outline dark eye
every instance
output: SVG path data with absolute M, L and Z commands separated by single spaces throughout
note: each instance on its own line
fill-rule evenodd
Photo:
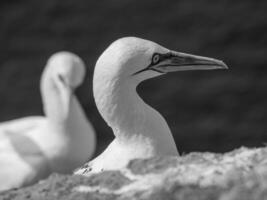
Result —
M 160 60 L 160 55 L 158 54 L 154 54 L 152 58 L 152 64 L 157 64 Z
M 62 74 L 58 75 L 60 81 L 63 82 L 64 82 L 64 79 L 62 75 L 60 75 Z
M 59 73 L 58 77 L 61 82 L 65 85 L 66 85 L 66 83 L 64 77 L 60 74 Z

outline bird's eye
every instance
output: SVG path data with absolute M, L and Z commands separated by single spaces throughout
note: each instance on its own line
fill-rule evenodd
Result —
M 60 81 L 63 82 L 64 82 L 64 79 L 62 75 L 60 73 L 58 76 Z
M 152 58 L 152 64 L 156 64 L 160 61 L 160 57 L 159 54 L 154 54 Z
M 64 75 L 59 74 L 58 77 L 61 82 L 65 85 L 67 85 L 65 80 L 63 76 Z

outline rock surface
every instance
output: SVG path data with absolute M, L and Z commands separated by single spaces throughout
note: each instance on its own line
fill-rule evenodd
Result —
M 64 200 L 73 199 L 77 200 L 94 199 L 122 200 L 131 199 L 140 199 L 144 200 L 149 199 L 157 200 L 164 199 L 178 200 L 189 199 L 195 199 L 242 200 L 258 200 L 267 199 L 267 148 L 257 148 L 253 149 L 243 148 L 225 154 L 203 153 L 191 153 L 178 158 L 174 157 L 160 157 L 143 160 L 134 160 L 130 162 L 127 168 L 120 171 L 107 171 L 97 174 L 91 174 L 87 176 L 65 175 L 53 174 L 49 178 L 29 187 L 4 192 L 0 194 L 0 200 L 45 200 L 60 199 Z

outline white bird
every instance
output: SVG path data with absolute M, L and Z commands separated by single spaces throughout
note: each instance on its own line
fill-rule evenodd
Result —
M 125 167 L 131 159 L 140 158 L 147 158 L 155 156 L 177 156 L 179 155 L 171 132 L 164 118 L 155 110 L 144 102 L 136 92 L 136 87 L 144 80 L 171 72 L 189 70 L 207 70 L 224 68 L 228 68 L 223 62 L 215 59 L 182 53 L 169 50 L 151 41 L 133 37 L 126 37 L 116 41 L 109 46 L 100 57 L 96 63 L 93 81 L 93 91 L 96 104 L 100 113 L 109 126 L 112 128 L 115 138 L 103 153 L 88 163 L 82 168 L 77 170 L 75 174 L 90 174 L 90 172 L 98 172 L 104 170 L 115 170 Z
M 85 114 L 73 91 L 83 82 L 85 75 L 85 67 L 83 61 L 77 56 L 71 53 L 65 52 L 60 52 L 53 55 L 48 61 L 41 78 L 41 91 L 44 108 L 45 117 L 37 116 L 23 118 L 6 122 L 0 124 L 0 191 L 16 188 L 32 184 L 41 179 L 46 178 L 51 172 L 65 173 L 69 173 L 86 162 L 94 152 L 95 146 L 95 133 L 93 127 L 86 118 Z

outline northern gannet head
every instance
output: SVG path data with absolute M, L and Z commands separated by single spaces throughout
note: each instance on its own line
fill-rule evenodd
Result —
M 204 57 L 182 53 L 170 50 L 150 41 L 134 37 L 126 37 L 113 42 L 101 55 L 96 63 L 93 80 L 93 91 L 96 104 L 99 111 L 103 118 L 112 129 L 115 136 L 115 140 L 95 163 L 99 162 L 96 168 L 109 167 L 108 165 L 112 165 L 111 169 L 124 165 L 131 159 L 159 155 L 178 155 L 177 149 L 170 130 L 166 121 L 157 111 L 148 105 L 141 99 L 136 91 L 136 86 L 142 81 L 171 72 L 189 70 L 199 70 L 226 69 L 227 67 L 222 61 L 211 58 Z
M 68 52 L 59 52 L 52 55 L 48 60 L 45 68 L 41 78 L 41 83 L 40 83 L 42 98 L 44 106 L 44 110 L 46 115 L 55 120 L 65 118 L 68 114 L 71 100 L 73 96 L 75 89 L 80 86 L 84 79 L 85 75 L 85 66 L 82 60 L 76 55 L 72 53 Z
M 227 69 L 227 67 L 222 61 L 211 58 L 199 56 L 173 51 L 163 47 L 160 45 L 151 41 L 146 40 L 134 37 L 126 37 L 117 40 L 110 45 L 104 52 L 100 57 L 97 62 L 95 72 L 97 73 L 106 72 L 108 71 L 110 75 L 116 77 L 117 79 L 131 81 L 136 82 L 137 84 L 144 80 L 158 76 L 164 74 L 171 72 L 190 70 L 202 70 L 223 69 Z
M 201 70 L 222 69 L 226 69 L 227 67 L 222 61 L 211 58 L 204 57 L 182 53 L 170 50 L 150 41 L 134 37 L 126 37 L 117 40 L 110 45 L 101 55 L 96 63 L 93 80 L 93 91 L 96 104 L 102 116 L 108 124 L 108 125 L 114 129 L 114 132 L 127 132 L 131 133 L 136 131 L 135 129 L 139 128 L 142 118 L 140 113 L 144 113 L 143 103 L 136 92 L 136 88 L 139 83 L 147 79 L 162 75 L 171 72 L 189 70 Z
M 85 66 L 83 61 L 76 55 L 72 53 L 68 52 L 60 52 L 53 54 L 49 59 L 47 63 L 47 68 L 51 68 L 51 75 L 52 80 L 53 80 L 60 85 L 65 85 L 63 86 L 72 90 L 76 89 L 79 85 L 80 86 L 84 79 L 85 75 Z

